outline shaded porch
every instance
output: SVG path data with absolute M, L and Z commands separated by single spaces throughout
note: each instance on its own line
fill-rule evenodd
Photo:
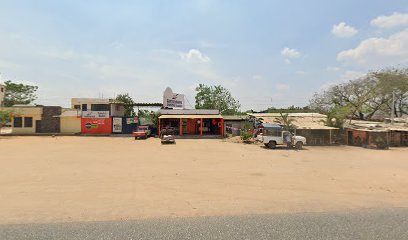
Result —
M 176 135 L 181 137 L 194 138 L 198 138 L 208 136 L 224 136 L 224 118 L 220 115 L 161 115 L 158 119 L 159 136 L 160 134 L 160 130 L 166 127 L 174 128 Z

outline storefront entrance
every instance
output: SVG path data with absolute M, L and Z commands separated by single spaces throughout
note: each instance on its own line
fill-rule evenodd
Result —
M 206 116 L 202 118 L 199 116 L 195 117 L 191 116 L 176 116 L 181 118 L 175 118 L 172 116 L 163 115 L 159 117 L 159 128 L 162 129 L 166 127 L 170 127 L 174 129 L 175 134 L 181 136 L 223 136 L 224 132 L 223 126 L 224 126 L 223 122 L 223 118 L 218 115 L 213 117 L 204 115 Z

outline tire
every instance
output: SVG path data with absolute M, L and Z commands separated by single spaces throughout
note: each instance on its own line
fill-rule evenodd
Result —
M 301 150 L 303 147 L 303 142 L 299 141 L 300 142 L 297 142 L 295 146 L 296 146 L 296 149 Z
M 267 144 L 268 148 L 273 149 L 277 148 L 276 147 L 276 142 L 275 141 L 271 141 Z

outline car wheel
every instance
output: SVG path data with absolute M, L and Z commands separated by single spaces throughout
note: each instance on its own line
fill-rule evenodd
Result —
M 296 147 L 299 151 L 300 150 L 303 148 L 303 143 L 299 141 L 299 142 L 296 143 Z
M 270 141 L 268 144 L 268 148 L 273 149 L 277 148 L 276 147 L 276 143 L 274 141 Z

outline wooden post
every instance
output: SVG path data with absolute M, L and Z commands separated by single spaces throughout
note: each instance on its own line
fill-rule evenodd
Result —
M 204 135 L 203 134 L 203 118 L 201 118 L 200 121 L 200 136 Z
M 180 118 L 180 119 L 179 127 L 180 125 L 179 133 L 181 137 L 183 133 L 183 131 L 182 126 L 183 128 L 182 123 L 182 118 Z

